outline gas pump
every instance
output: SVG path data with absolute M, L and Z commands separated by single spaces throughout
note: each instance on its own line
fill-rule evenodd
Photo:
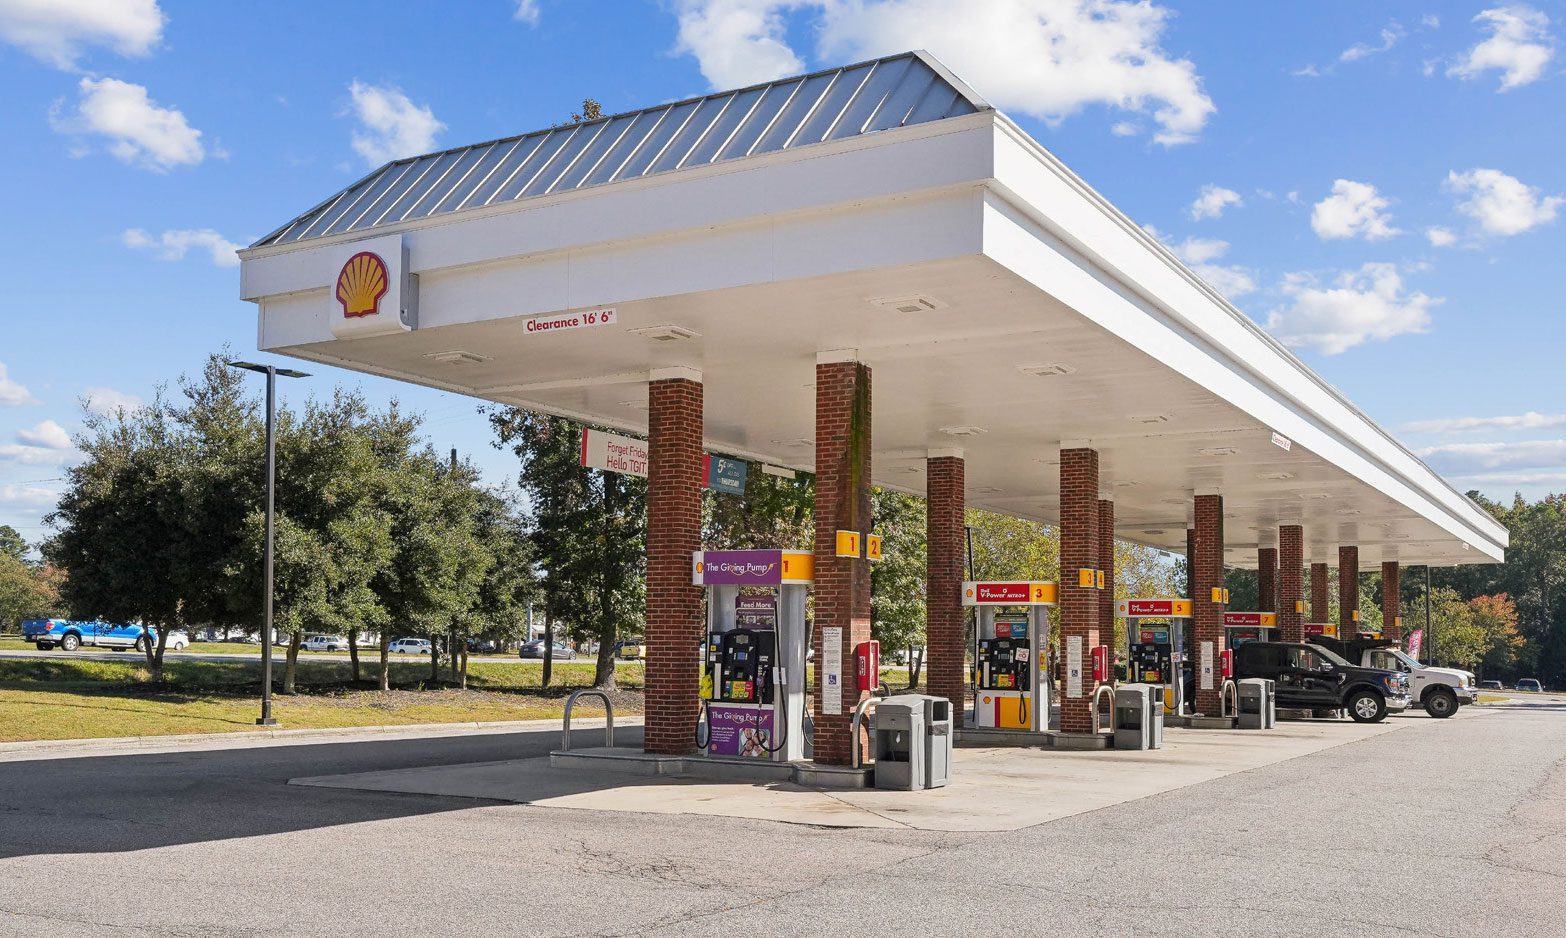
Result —
M 1058 585 L 1044 582 L 964 582 L 962 604 L 976 609 L 975 699 L 973 721 L 975 728 L 1012 729 L 1043 733 L 1047 728 L 1052 684 L 1047 672 L 1048 625 L 1047 609 L 1058 602 Z
M 1273 641 L 1277 628 L 1277 617 L 1276 613 L 1260 612 L 1224 612 L 1225 647 L 1230 650 L 1236 650 L 1242 645 L 1252 641 Z
M 708 627 L 701 660 L 702 715 L 696 731 L 697 743 L 710 755 L 791 761 L 803 759 L 806 662 L 809 637 L 805 616 L 806 594 L 813 580 L 813 557 L 810 553 L 772 550 L 700 551 L 693 554 L 693 584 L 704 586 Z
M 1185 704 L 1184 695 L 1183 666 L 1185 659 L 1185 624 L 1193 615 L 1191 600 L 1177 598 L 1124 599 L 1117 603 L 1117 615 L 1127 620 L 1128 676 L 1131 682 L 1161 684 L 1164 688 L 1164 708 L 1166 713 L 1182 714 Z M 1167 620 L 1162 623 L 1142 623 L 1143 619 Z

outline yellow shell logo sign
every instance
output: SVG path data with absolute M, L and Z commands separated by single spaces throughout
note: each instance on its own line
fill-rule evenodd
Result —
M 378 314 L 378 305 L 390 286 L 387 267 L 383 259 L 372 252 L 360 252 L 350 257 L 341 270 L 337 279 L 335 294 L 343 309 L 345 318 L 356 318 Z

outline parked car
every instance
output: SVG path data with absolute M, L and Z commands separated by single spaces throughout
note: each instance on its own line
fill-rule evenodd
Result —
M 616 657 L 629 660 L 641 660 L 646 658 L 646 648 L 644 642 L 640 640 L 627 640 L 619 642 L 616 652 Z
M 474 653 L 487 654 L 498 653 L 505 650 L 504 642 L 492 639 L 467 639 L 466 644 L 469 652 Z
M 148 638 L 156 642 L 157 633 L 142 626 L 93 621 L 80 621 L 52 618 L 24 620 L 22 624 L 23 640 L 34 644 L 40 650 L 50 650 L 56 647 L 68 652 L 73 652 L 84 646 L 102 647 L 110 650 L 143 649 Z M 167 650 L 181 650 L 190 644 L 189 635 L 183 631 L 171 631 L 166 646 Z
M 1503 690 L 1504 688 L 1502 682 L 1498 680 L 1483 680 L 1480 685 L 1483 689 Z
M 1264 678 L 1276 681 L 1276 703 L 1279 708 L 1304 709 L 1319 712 L 1345 709 L 1356 723 L 1382 722 L 1388 713 L 1404 711 L 1410 704 L 1408 677 L 1403 673 L 1353 665 L 1326 647 L 1314 644 L 1273 642 L 1247 642 L 1234 651 L 1234 675 L 1235 679 Z
M 1518 681 L 1516 690 L 1526 692 L 1542 692 L 1543 688 L 1539 680 L 1530 678 L 1531 679 L 1522 679 Z
M 329 652 L 346 651 L 348 647 L 347 639 L 340 636 L 330 635 L 311 635 L 306 638 L 303 644 L 304 649 L 308 651 L 324 651 Z
M 545 643 L 542 639 L 536 639 L 525 643 L 520 648 L 519 657 L 525 659 L 543 659 Z M 556 660 L 569 660 L 576 658 L 576 652 L 564 644 L 554 643 L 551 657 Z
M 1461 706 L 1473 703 L 1476 699 L 1475 674 L 1466 670 L 1433 667 L 1422 663 L 1397 647 L 1392 640 L 1361 637 L 1344 640 L 1326 636 L 1310 636 L 1307 641 L 1326 647 L 1350 662 L 1366 667 L 1401 672 L 1409 677 L 1411 699 L 1433 718 L 1446 718 L 1457 712 Z
M 419 638 L 400 638 L 392 641 L 388 648 L 389 652 L 395 654 L 433 654 L 433 645 L 429 639 Z

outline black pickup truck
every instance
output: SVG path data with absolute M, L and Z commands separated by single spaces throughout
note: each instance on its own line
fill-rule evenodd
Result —
M 1388 713 L 1406 710 L 1410 702 L 1407 677 L 1399 672 L 1363 667 L 1352 664 L 1328 649 L 1314 644 L 1271 642 L 1248 642 L 1234 652 L 1234 679 L 1262 678 L 1276 681 L 1276 703 L 1279 708 L 1307 709 L 1316 714 L 1345 709 L 1355 722 L 1381 722 Z

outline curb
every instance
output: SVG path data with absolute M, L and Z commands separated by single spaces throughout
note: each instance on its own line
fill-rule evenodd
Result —
M 0 743 L 0 755 L 42 751 L 104 748 L 153 747 L 163 744 L 177 744 L 222 741 L 251 742 L 273 740 L 328 738 L 372 734 L 437 734 L 460 730 L 489 731 L 559 729 L 562 721 L 551 719 L 534 720 L 465 722 L 422 724 L 418 723 L 328 728 L 253 730 L 247 731 L 53 740 L 40 740 Z M 627 715 L 617 722 L 617 726 L 642 726 L 642 715 Z M 572 726 L 601 727 L 603 718 L 585 718 L 574 722 Z

